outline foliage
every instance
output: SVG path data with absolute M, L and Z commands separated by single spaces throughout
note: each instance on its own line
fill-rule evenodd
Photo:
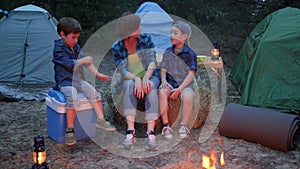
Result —
M 262 18 L 274 11 L 285 6 L 291 6 L 300 7 L 300 3 L 296 0 L 225 0 L 187 0 L 183 1 L 179 0 L 153 0 L 157 3 L 168 13 L 186 19 L 198 27 L 210 37 L 208 38 L 218 41 L 226 47 L 226 45 L 231 45 L 238 50 L 241 46 L 242 41 L 246 38 L 248 34 L 252 29 Z M 120 17 L 124 12 L 129 11 L 134 12 L 145 0 L 78 0 L 17 0 L 19 1 L 2 0 L 0 8 L 9 11 L 17 7 L 27 4 L 33 4 L 41 7 L 47 10 L 58 19 L 64 16 L 71 16 L 77 19 L 82 24 L 83 30 L 82 35 L 80 40 L 82 44 L 97 30 L 106 24 Z M 233 37 L 232 36 L 242 40 L 237 44 L 231 44 L 227 42 Z M 4 14 L 0 12 L 0 16 L 1 18 Z

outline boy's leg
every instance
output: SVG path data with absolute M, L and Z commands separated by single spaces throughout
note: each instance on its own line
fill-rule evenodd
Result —
M 76 110 L 75 109 L 78 104 L 77 91 L 77 89 L 71 86 L 63 86 L 65 87 L 61 87 L 60 91 L 63 93 L 67 101 L 66 106 L 66 116 L 67 126 L 65 138 L 65 143 L 68 145 L 72 145 L 76 144 L 76 140 L 74 126 L 74 122 L 76 114 Z
M 109 123 L 109 122 L 104 119 L 104 115 L 102 107 L 101 96 L 102 95 L 98 92 L 96 90 L 91 84 L 86 81 L 81 81 L 81 86 L 80 91 L 85 94 L 85 95 L 89 100 L 98 118 L 96 125 L 99 128 L 101 128 L 108 131 L 114 131 L 117 129 Z
M 171 89 L 169 88 L 165 89 L 160 89 L 159 92 L 159 99 L 160 111 L 163 123 L 162 135 L 166 137 L 164 138 L 171 139 L 173 138 L 172 134 L 172 130 L 170 126 L 170 124 L 168 120 L 168 96 L 170 95 Z
M 167 115 L 168 107 L 168 98 L 170 91 L 170 89 L 160 89 L 159 92 L 159 105 L 160 105 L 159 107 L 163 123 L 163 124 L 167 124 L 169 123 L 168 120 L 168 113 Z
M 192 89 L 190 88 L 186 88 L 182 91 L 181 95 L 182 105 L 182 116 L 181 127 L 179 129 L 179 136 L 182 138 L 187 138 L 190 133 L 190 131 L 188 127 L 188 123 L 190 116 L 192 112 L 193 104 L 193 97 L 194 93 Z
M 193 98 L 194 94 L 193 90 L 189 88 L 185 88 L 182 92 L 181 96 L 182 104 L 183 117 L 182 118 L 181 125 L 187 125 L 193 108 Z
M 67 123 L 67 128 L 74 128 L 74 122 L 76 114 L 76 110 L 74 109 L 66 109 L 66 113 Z
M 75 135 L 74 122 L 76 114 L 76 110 L 74 109 L 66 109 L 67 126 L 65 138 L 65 143 L 70 146 L 72 146 L 72 145 L 76 144 L 76 139 Z
M 104 119 L 104 115 L 102 107 L 102 102 L 100 101 L 96 101 L 98 102 L 91 102 L 92 105 L 96 113 L 98 118 L 96 124 L 97 127 L 100 128 L 101 128 L 107 131 L 114 131 L 117 129 L 109 123 L 109 122 Z

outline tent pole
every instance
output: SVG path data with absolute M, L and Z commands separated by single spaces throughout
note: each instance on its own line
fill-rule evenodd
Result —
M 20 76 L 21 88 L 23 85 L 23 78 L 25 78 L 24 69 L 25 68 L 26 54 L 27 50 L 26 52 L 28 46 L 27 41 L 28 35 L 28 31 L 31 20 L 30 19 L 27 21 L 24 37 L 24 46 L 23 59 L 21 72 Z

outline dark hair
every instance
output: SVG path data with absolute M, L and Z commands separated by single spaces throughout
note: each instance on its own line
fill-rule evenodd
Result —
M 71 33 L 72 33 L 76 34 L 81 32 L 82 30 L 80 23 L 75 19 L 71 17 L 64 17 L 60 19 L 57 26 L 57 32 L 59 35 L 62 30 L 66 36 L 67 35 Z
M 126 12 L 128 13 L 124 13 L 120 19 L 119 17 L 117 28 L 117 32 L 120 38 L 124 39 L 124 38 L 128 37 L 128 36 L 139 28 L 141 21 L 140 17 L 137 15 L 133 14 Z

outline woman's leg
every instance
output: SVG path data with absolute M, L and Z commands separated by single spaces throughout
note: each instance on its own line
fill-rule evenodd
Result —
M 136 113 L 137 99 L 134 94 L 134 85 L 135 85 L 133 80 L 125 80 L 123 85 L 124 95 L 124 101 L 123 99 L 124 106 L 124 116 L 126 117 L 128 130 L 134 130 L 134 126 L 135 118 Z

